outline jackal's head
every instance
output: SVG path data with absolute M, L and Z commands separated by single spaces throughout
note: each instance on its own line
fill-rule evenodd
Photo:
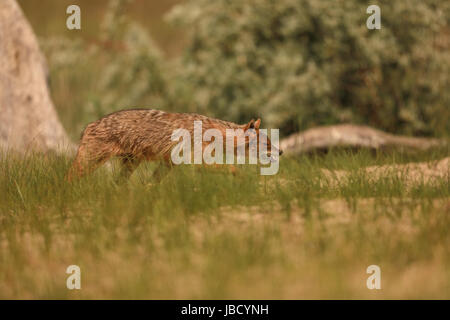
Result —
M 260 131 L 261 120 L 259 119 L 255 120 L 253 119 L 242 127 L 243 128 L 245 135 L 246 155 L 251 148 L 256 148 L 258 156 L 263 153 L 268 157 L 273 160 L 277 158 L 282 155 L 283 151 L 278 148 L 278 141 L 276 146 L 274 145 L 266 134 L 267 130 L 261 129 Z

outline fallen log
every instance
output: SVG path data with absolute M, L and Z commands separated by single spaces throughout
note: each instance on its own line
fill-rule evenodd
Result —
M 326 150 L 336 147 L 361 148 L 377 149 L 392 148 L 419 150 L 426 150 L 447 145 L 447 141 L 438 139 L 401 136 L 391 134 L 366 126 L 347 124 L 325 126 L 312 128 L 302 132 L 293 134 L 280 141 L 280 148 L 287 154 L 298 154 L 311 152 L 315 150 Z

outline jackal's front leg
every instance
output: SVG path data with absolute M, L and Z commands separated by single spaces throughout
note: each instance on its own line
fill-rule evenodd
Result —
M 132 174 L 140 164 L 141 160 L 131 155 L 124 155 L 126 156 L 122 156 L 121 163 L 121 169 L 119 177 L 119 180 L 122 181 L 128 180 Z
M 153 173 L 153 179 L 158 183 L 160 183 L 165 176 L 169 173 L 172 167 L 172 164 L 169 162 L 165 161 L 161 161 L 156 168 Z

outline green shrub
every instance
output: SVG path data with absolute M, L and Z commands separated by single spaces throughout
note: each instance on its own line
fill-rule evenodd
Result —
M 436 0 L 380 1 L 382 30 L 367 30 L 366 23 L 368 2 L 355 0 L 340 0 L 331 2 L 324 0 L 214 0 L 189 0 L 175 6 L 168 15 L 168 20 L 188 34 L 187 46 L 181 56 L 171 61 L 165 58 L 144 28 L 133 21 L 123 6 L 131 0 L 110 0 L 102 23 L 101 34 L 93 39 L 77 38 L 73 39 L 45 38 L 42 42 L 51 70 L 52 93 L 63 123 L 73 138 L 77 139 L 86 123 L 115 110 L 138 106 L 149 106 L 161 109 L 200 113 L 242 123 L 257 116 L 263 118 L 263 126 L 279 128 L 284 135 L 318 125 L 345 122 L 366 124 L 395 133 L 418 135 L 450 136 L 449 79 L 450 72 L 449 37 L 450 4 Z
M 261 116 L 267 125 L 282 128 L 284 133 L 321 124 L 345 122 L 363 123 L 393 132 L 411 134 L 448 135 L 449 101 L 448 85 L 450 72 L 449 37 L 450 5 L 441 1 L 430 0 L 392 1 L 378 1 L 381 11 L 382 30 L 368 30 L 366 26 L 366 9 L 369 4 L 365 1 L 287 0 L 190 0 L 174 8 L 169 16 L 170 20 L 190 30 L 190 42 L 180 65 L 180 81 L 173 85 L 184 99 L 183 107 L 239 122 L 243 122 L 254 116 Z
M 78 138 L 80 133 L 89 121 L 93 121 L 108 113 L 122 109 L 137 106 L 152 106 L 164 109 L 169 105 L 165 76 L 165 64 L 162 54 L 150 37 L 146 30 L 136 23 L 126 14 L 125 6 L 130 0 L 110 0 L 104 17 L 101 23 L 101 33 L 93 39 L 51 37 L 42 39 L 41 43 L 48 59 L 51 70 L 51 89 L 60 115 L 63 123 L 74 139 Z

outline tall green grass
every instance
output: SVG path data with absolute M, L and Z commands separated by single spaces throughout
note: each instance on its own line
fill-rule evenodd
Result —
M 92 175 L 70 184 L 63 179 L 72 160 L 64 156 L 35 154 L 19 155 L 8 153 L 0 156 L 0 298 L 353 298 L 450 298 L 450 233 L 450 202 L 449 171 L 432 181 L 420 176 L 412 184 L 406 171 L 400 174 L 387 170 L 380 175 L 372 175 L 363 169 L 368 166 L 431 160 L 448 155 L 447 151 L 421 155 L 354 153 L 336 150 L 328 154 L 282 159 L 279 174 L 272 176 L 260 176 L 256 166 L 241 166 L 235 176 L 224 170 L 194 166 L 179 166 L 170 171 L 159 184 L 152 179 L 153 164 L 143 164 L 127 183 L 117 183 L 117 164 L 101 168 Z M 366 267 L 372 264 L 380 265 L 382 272 L 382 290 L 374 292 L 366 288 Z M 80 265 L 82 274 L 82 290 L 66 289 L 66 267 L 72 264 Z

